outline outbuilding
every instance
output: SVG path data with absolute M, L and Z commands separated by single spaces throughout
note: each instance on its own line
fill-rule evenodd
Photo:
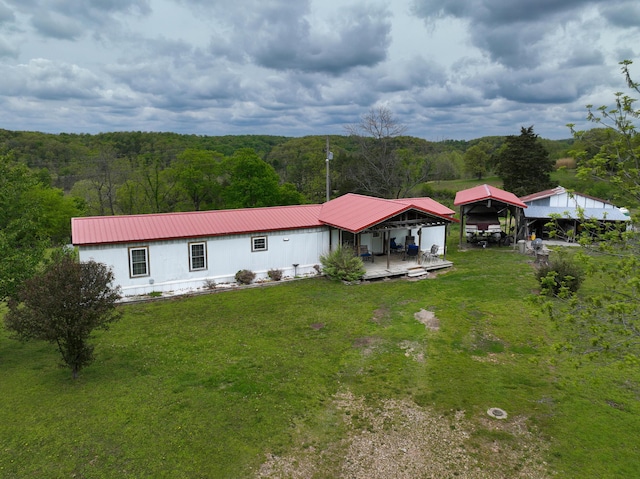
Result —
M 463 223 L 460 229 L 460 246 L 462 243 L 464 234 L 467 242 L 479 244 L 485 246 L 491 243 L 504 244 L 511 244 L 524 235 L 522 227 L 523 210 L 528 206 L 512 193 L 508 192 L 487 184 L 483 184 L 472 188 L 460 191 L 456 194 L 454 205 L 460 207 L 460 216 Z
M 620 208 L 608 201 L 585 194 L 576 192 L 571 192 L 559 185 L 558 187 L 525 196 L 519 199 L 527 205 L 525 213 L 525 226 L 527 235 L 534 235 L 538 238 L 548 239 L 553 229 L 553 238 L 569 242 L 573 242 L 582 229 L 583 221 L 595 221 L 604 227 L 618 224 L 627 225 L 631 218 Z M 553 223 L 552 228 L 548 225 Z

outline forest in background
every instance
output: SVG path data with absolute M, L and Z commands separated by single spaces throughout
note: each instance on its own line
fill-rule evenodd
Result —
M 56 191 L 66 202 L 65 214 L 78 216 L 137 214 L 252 207 L 324 202 L 326 195 L 326 157 L 327 139 L 333 156 L 330 164 L 331 196 L 336 197 L 349 192 L 391 197 L 432 196 L 447 203 L 453 192 L 430 187 L 433 182 L 491 175 L 495 165 L 494 160 L 506 137 L 485 137 L 468 141 L 448 140 L 433 142 L 410 136 L 399 136 L 389 139 L 394 161 L 382 176 L 397 178 L 396 184 L 383 186 L 366 183 L 369 172 L 359 170 L 361 146 L 353 135 L 291 137 L 260 135 L 207 136 L 149 132 L 118 132 L 94 134 L 52 134 L 36 132 L 0 130 L 0 156 L 12 163 L 26 166 L 42 186 Z M 562 159 L 576 146 L 574 139 L 550 140 L 540 138 L 552 159 Z M 481 174 L 469 167 L 469 151 L 483 150 L 484 165 Z M 58 231 L 55 235 L 58 241 L 68 241 L 68 222 L 60 217 Z

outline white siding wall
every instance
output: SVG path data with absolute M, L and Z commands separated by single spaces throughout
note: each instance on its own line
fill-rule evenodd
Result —
M 579 205 L 582 208 L 614 208 L 614 206 L 608 203 L 579 195 L 574 195 L 572 196 L 565 192 L 557 195 L 551 196 L 549 206 L 554 207 L 569 207 L 574 208 Z M 533 206 L 537 202 L 532 202 Z
M 148 293 L 152 291 L 170 291 L 202 287 L 205 280 L 212 280 L 218 283 L 227 283 L 234 282 L 235 273 L 242 269 L 248 269 L 256 273 L 256 279 L 266 278 L 268 269 L 281 269 L 285 276 L 315 274 L 314 264 L 320 264 L 319 256 L 328 252 L 329 242 L 329 230 L 325 228 L 236 235 L 198 239 L 185 239 L 169 241 L 117 245 L 93 246 L 83 246 L 79 248 L 81 261 L 93 260 L 104 263 L 112 268 L 115 276 L 115 282 L 122 287 L 124 296 Z M 129 272 L 129 247 L 146 247 L 149 252 L 149 276 L 131 278 Z M 207 270 L 189 271 L 189 242 L 205 242 L 207 250 Z M 252 236 L 267 236 L 267 250 L 252 252 Z M 295 269 L 293 263 L 298 265 Z
M 437 254 L 443 255 L 445 250 L 446 234 L 446 228 L 444 224 L 439 226 L 427 227 L 422 228 L 421 237 L 422 235 L 421 247 L 424 252 L 430 250 L 431 246 L 435 244 L 439 245 L 439 253 Z
M 414 236 L 415 244 L 420 245 L 422 251 L 429 250 L 434 243 L 440 245 L 440 254 L 444 254 L 445 239 L 446 229 L 444 225 L 440 226 L 423 227 L 419 234 L 419 228 L 409 230 L 405 229 L 391 230 L 389 238 L 395 237 L 397 245 L 404 245 L 407 236 Z M 363 234 L 361 238 L 361 243 L 367 245 L 372 252 L 376 253 L 380 253 L 384 251 L 384 235 L 380 233 L 380 236 L 375 237 L 371 234 Z

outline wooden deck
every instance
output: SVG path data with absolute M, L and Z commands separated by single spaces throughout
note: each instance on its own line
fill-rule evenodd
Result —
M 452 267 L 453 263 L 447 260 L 439 259 L 428 261 L 421 261 L 414 258 L 403 260 L 401 254 L 392 254 L 389 259 L 389 264 L 387 268 L 387 256 L 374 256 L 374 261 L 365 261 L 364 264 L 366 272 L 363 279 L 367 280 L 376 279 L 398 277 L 418 277 L 426 275 L 431 271 Z

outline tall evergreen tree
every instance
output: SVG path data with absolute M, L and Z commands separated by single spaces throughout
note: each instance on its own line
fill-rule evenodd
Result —
M 533 125 L 527 128 L 522 127 L 520 136 L 508 136 L 503 147 L 498 155 L 498 166 L 497 173 L 503 181 L 504 189 L 520 196 L 526 195 L 551 188 L 553 185 L 550 178 L 550 173 L 553 168 L 554 162 L 549 156 L 547 151 L 538 139 L 538 135 L 533 132 Z

